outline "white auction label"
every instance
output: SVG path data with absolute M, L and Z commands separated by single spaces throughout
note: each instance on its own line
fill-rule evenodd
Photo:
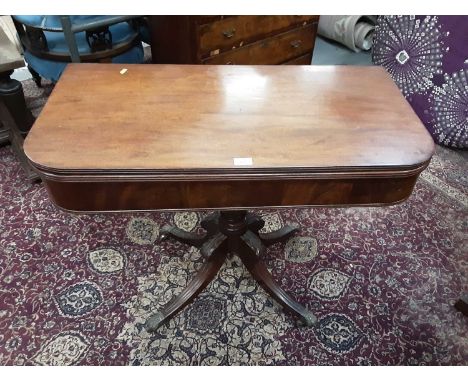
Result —
M 253 165 L 253 161 L 251 157 L 244 157 L 240 158 L 233 158 L 234 165 L 237 166 L 246 166 Z

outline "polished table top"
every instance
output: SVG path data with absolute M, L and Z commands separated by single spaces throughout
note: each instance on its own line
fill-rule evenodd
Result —
M 338 168 L 389 166 L 417 166 L 429 159 L 433 148 L 432 140 L 383 67 L 311 66 L 211 66 L 70 64 L 55 88 L 26 141 L 25 152 L 37 167 L 56 172 L 75 170 L 178 170 L 249 169 Z M 128 69 L 123 75 L 119 72 L 124 68 Z M 233 158 L 252 158 L 237 161 Z
M 54 201 L 63 208 L 75 210 L 102 210 L 249 207 L 255 206 L 385 204 L 401 201 L 409 195 L 418 175 L 427 165 L 434 148 L 433 140 L 385 70 L 380 67 L 321 66 L 205 66 L 171 65 L 69 64 L 27 137 L 24 148 L 31 162 L 40 172 Z M 146 201 L 137 200 L 137 194 L 144 195 Z M 80 199 L 87 192 L 87 204 Z

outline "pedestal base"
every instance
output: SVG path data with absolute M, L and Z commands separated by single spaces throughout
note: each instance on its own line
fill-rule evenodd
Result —
M 156 330 L 193 300 L 210 282 L 216 275 L 229 254 L 237 254 L 241 260 L 257 282 L 280 304 L 287 310 L 300 317 L 299 323 L 306 326 L 313 326 L 317 321 L 316 317 L 304 307 L 289 296 L 273 279 L 266 266 L 260 259 L 267 246 L 287 239 L 299 229 L 295 226 L 286 226 L 277 231 L 265 234 L 258 231 L 264 226 L 264 221 L 258 216 L 243 210 L 241 211 L 224 211 L 211 214 L 201 222 L 201 226 L 208 232 L 203 236 L 181 230 L 175 227 L 165 226 L 161 232 L 161 239 L 173 238 L 179 241 L 200 248 L 201 255 L 206 258 L 206 262 L 182 292 L 149 318 L 146 323 L 147 330 L 151 332 Z
M 14 71 L 0 72 L 0 98 L 4 103 L 12 116 L 19 131 L 23 137 L 26 136 L 34 122 L 34 118 L 29 110 L 26 106 L 22 85 L 19 81 L 9 78 Z

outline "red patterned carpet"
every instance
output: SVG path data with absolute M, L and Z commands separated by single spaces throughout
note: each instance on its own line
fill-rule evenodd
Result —
M 261 210 L 270 231 L 290 222 L 300 224 L 302 230 L 286 244 L 277 244 L 268 250 L 265 258 L 276 280 L 300 302 L 316 313 L 320 323 L 314 328 L 296 328 L 293 317 L 283 313 L 253 281 L 235 256 L 223 267 L 217 277 L 195 301 L 155 334 L 147 334 L 142 325 L 146 318 L 185 286 L 202 261 L 196 249 L 176 243 L 158 241 L 159 227 L 171 222 L 186 230 L 194 230 L 204 214 L 192 212 L 164 213 L 72 215 L 59 210 L 52 205 L 42 184 L 29 184 L 9 146 L 0 149 L 0 364 L 5 365 L 160 365 L 246 365 L 263 364 L 288 365 L 468 365 L 468 319 L 454 309 L 453 304 L 468 286 L 468 178 L 466 153 L 439 148 L 429 168 L 423 173 L 411 197 L 403 204 L 386 208 L 312 209 Z M 51 88 L 39 90 L 29 81 L 24 85 L 28 103 L 37 114 Z

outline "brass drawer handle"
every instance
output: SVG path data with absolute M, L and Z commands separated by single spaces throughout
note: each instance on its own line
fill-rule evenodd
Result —
M 293 48 L 297 48 L 301 46 L 302 45 L 302 41 L 300 40 L 295 40 L 290 43 L 290 44 Z
M 236 31 L 233 27 L 232 29 L 224 31 L 221 33 L 227 38 L 232 38 L 234 35 Z

